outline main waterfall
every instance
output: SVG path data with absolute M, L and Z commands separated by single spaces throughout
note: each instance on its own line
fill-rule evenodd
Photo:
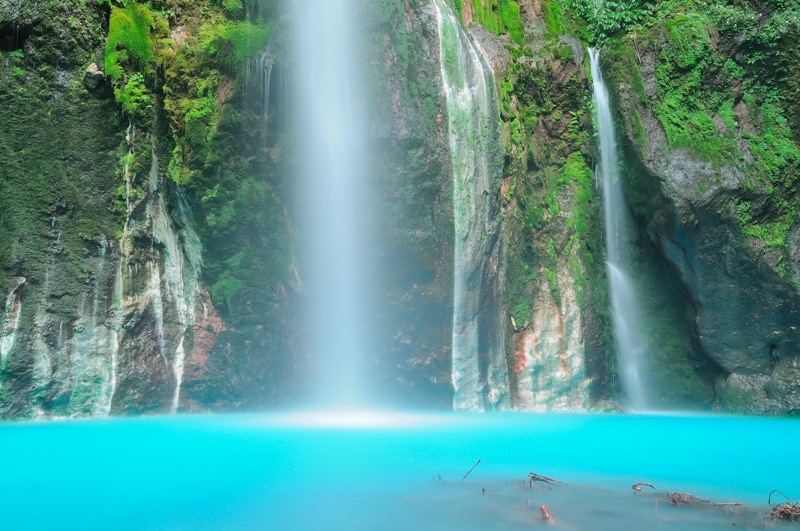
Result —
M 358 3 L 352 0 L 327 0 L 323 2 L 303 2 L 296 0 L 292 2 L 293 35 L 296 53 L 294 60 L 299 91 L 295 111 L 299 119 L 298 143 L 300 178 L 301 232 L 304 236 L 301 269 L 304 273 L 311 303 L 311 322 L 308 326 L 316 365 L 316 399 L 326 405 L 357 405 L 363 393 L 367 322 L 366 297 L 369 276 L 366 247 L 366 208 L 364 171 L 366 132 L 364 83 L 359 68 L 358 32 L 354 22 Z
M 502 170 L 502 139 L 498 128 L 499 114 L 493 73 L 471 36 L 445 3 L 435 0 L 440 40 L 440 60 L 448 117 L 449 141 L 453 171 L 453 205 L 455 230 L 452 365 L 455 409 L 478 410 L 503 408 L 508 400 L 508 381 L 504 350 L 504 329 L 499 301 L 502 279 L 500 272 L 501 251 L 499 242 L 500 218 L 496 201 Z
M 590 64 L 594 87 L 593 94 L 596 121 L 599 131 L 599 141 L 600 163 L 598 169 L 603 185 L 603 192 L 607 269 L 610 287 L 611 305 L 620 376 L 627 407 L 636 410 L 644 410 L 646 406 L 642 367 L 645 348 L 640 334 L 639 315 L 635 293 L 624 264 L 623 249 L 626 233 L 626 208 L 623 195 L 613 119 L 611 114 L 609 94 L 603 79 L 599 64 L 600 55 L 597 50 L 589 49 Z

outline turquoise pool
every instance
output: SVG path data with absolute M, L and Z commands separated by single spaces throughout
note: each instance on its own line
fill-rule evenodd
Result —
M 716 416 L 462 414 L 412 414 L 374 411 L 352 412 L 322 412 L 197 416 L 6 424 L 0 427 L 0 446 L 3 463 L 0 478 L 0 529 L 246 530 L 407 529 L 527 529 L 549 525 L 551 529 L 718 529 L 762 524 L 769 492 L 775 488 L 791 496 L 800 496 L 800 461 L 796 458 L 800 422 L 790 419 L 740 418 Z M 716 502 L 746 501 L 746 508 L 677 507 L 664 504 L 666 490 L 689 492 Z M 570 483 L 551 487 L 537 483 L 532 489 L 524 478 L 532 471 Z M 652 482 L 659 491 L 634 495 L 630 484 L 640 481 Z M 538 506 L 546 504 L 557 523 L 548 525 L 542 519 Z M 461 482 L 461 478 L 481 458 L 481 463 Z

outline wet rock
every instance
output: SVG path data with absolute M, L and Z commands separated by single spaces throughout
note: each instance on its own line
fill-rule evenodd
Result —
M 498 36 L 493 34 L 483 26 L 477 25 L 471 25 L 469 30 L 475 41 L 489 65 L 497 76 L 502 76 L 505 72 L 509 65 L 510 59 L 510 53 L 505 46 L 511 45 L 511 41 L 505 36 Z
M 569 265 L 566 259 L 559 262 L 557 274 L 560 300 L 554 298 L 546 278 L 541 284 L 532 305 L 534 311 L 530 328 L 515 334 L 513 338 L 512 389 L 514 389 L 513 404 L 516 409 L 539 412 L 552 411 L 580 411 L 588 409 L 591 403 L 590 396 L 591 380 L 587 373 L 585 365 L 585 347 L 583 335 L 582 314 L 575 292 L 575 282 L 569 270 Z
M 800 295 L 788 278 L 782 278 L 777 269 L 779 251 L 769 248 L 764 241 L 746 237 L 737 220 L 737 205 L 745 202 L 751 206 L 753 219 L 770 219 L 769 201 L 761 185 L 753 185 L 753 178 L 745 174 L 739 162 L 713 163 L 687 149 L 671 148 L 662 125 L 652 110 L 630 91 L 630 85 L 620 82 L 617 87 L 627 138 L 625 154 L 637 167 L 637 187 L 630 190 L 635 209 L 645 220 L 646 233 L 660 251 L 667 265 L 676 271 L 694 309 L 694 340 L 701 352 L 729 374 L 722 393 L 723 407 L 732 411 L 752 413 L 780 413 L 796 408 L 790 374 L 794 372 L 794 361 L 800 354 Z M 740 101 L 734 108 L 736 128 L 742 132 L 756 134 L 745 104 Z M 650 50 L 644 56 L 641 70 L 643 87 L 655 86 L 655 60 Z M 789 260 L 793 277 L 798 276 L 798 230 L 796 222 L 788 240 Z M 752 161 L 747 141 L 738 135 L 740 161 Z M 638 117 L 644 137 L 637 136 L 631 117 Z M 717 120 L 717 129 L 727 134 L 724 125 Z
M 85 74 L 83 82 L 87 89 L 92 90 L 96 89 L 105 79 L 105 75 L 103 71 L 99 69 L 95 63 L 91 63 L 85 71 Z

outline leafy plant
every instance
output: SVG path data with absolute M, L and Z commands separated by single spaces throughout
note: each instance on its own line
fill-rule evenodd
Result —
M 653 8 L 651 4 L 644 0 L 565 0 L 565 4 L 571 11 L 587 21 L 589 31 L 596 42 L 602 42 L 620 31 L 629 32 L 642 24 L 645 18 L 653 14 Z
M 115 88 L 115 94 L 116 100 L 122 106 L 123 112 L 134 118 L 134 120 L 140 123 L 146 123 L 152 110 L 152 100 L 144 84 L 144 77 L 139 72 L 132 74 L 128 82 L 121 88 Z

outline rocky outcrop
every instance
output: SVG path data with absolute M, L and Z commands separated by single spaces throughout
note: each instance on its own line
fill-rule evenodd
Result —
M 160 89 L 164 77 L 148 77 L 146 85 L 153 95 L 134 93 L 120 111 L 111 82 L 92 60 L 105 54 L 109 8 L 82 2 L 20 4 L 0 2 L 0 26 L 24 27 L 11 50 L 0 50 L 0 91 L 6 103 L 0 111 L 0 158 L 0 285 L 5 303 L 0 320 L 0 414 L 5 417 L 61 417 L 96 416 L 255 407 L 282 401 L 293 385 L 294 356 L 271 356 L 277 344 L 296 346 L 284 350 L 296 354 L 297 304 L 280 282 L 239 271 L 269 267 L 282 280 L 293 266 L 283 259 L 286 248 L 272 243 L 290 237 L 285 208 L 275 209 L 284 215 L 257 219 L 273 229 L 274 234 L 259 235 L 257 244 L 249 244 L 250 232 L 227 204 L 227 237 L 210 247 L 208 208 L 231 196 L 226 187 L 177 186 L 173 130 Z M 246 184 L 247 192 L 236 196 L 238 206 L 274 204 L 276 195 Z M 262 128 L 260 122 L 243 129 L 221 112 L 223 120 L 216 127 L 223 142 Z M 219 264 L 244 247 L 260 256 L 238 259 L 221 271 Z M 232 81 L 220 88 L 220 102 L 235 98 Z M 183 14 L 197 31 L 194 7 Z M 263 160 L 276 158 L 257 145 Z M 210 266 L 214 271 L 210 284 L 203 276 Z M 263 183 L 263 168 L 251 169 Z M 226 186 L 242 184 L 227 175 Z M 159 32 L 168 22 L 158 18 Z M 178 97 L 182 85 L 169 94 Z M 239 168 L 227 160 L 226 169 Z M 148 71 L 134 79 L 141 83 Z M 264 289 L 277 296 L 261 296 Z M 218 166 L 208 172 L 220 175 Z
M 581 310 L 576 298 L 575 283 L 566 260 L 560 260 L 557 271 L 559 301 L 554 298 L 546 279 L 543 280 L 533 304 L 533 311 L 529 322 L 522 323 L 520 329 L 512 324 L 514 332 L 510 357 L 515 387 L 513 399 L 514 407 L 522 410 L 539 412 L 554 411 L 576 411 L 587 410 L 593 405 L 591 393 L 592 375 L 586 370 L 585 347 Z
M 374 178 L 374 225 L 379 236 L 375 243 L 375 270 L 384 272 L 379 281 L 380 300 L 375 301 L 375 326 L 372 333 L 376 353 L 372 361 L 376 395 L 384 402 L 415 407 L 452 408 L 451 356 L 453 307 L 453 235 L 452 182 L 439 60 L 438 28 L 435 13 L 430 3 L 422 3 L 412 8 L 395 4 L 383 8 L 371 3 L 366 9 L 371 69 L 376 81 L 370 104 L 372 155 L 369 162 Z
M 447 130 L 453 173 L 453 211 L 455 235 L 454 239 L 453 356 L 452 378 L 455 392 L 454 409 L 480 410 L 504 408 L 508 400 L 507 368 L 503 354 L 504 331 L 500 300 L 503 289 L 501 273 L 504 259 L 501 236 L 503 229 L 498 193 L 502 173 L 501 156 L 501 135 L 498 127 L 497 98 L 493 73 L 480 48 L 451 11 L 443 4 L 435 2 L 440 40 L 440 58 L 448 124 Z
M 752 145 L 766 126 L 758 108 L 746 105 L 740 86 L 734 89 L 730 114 L 725 117 L 709 112 L 715 129 L 700 143 L 684 148 L 671 141 L 665 128 L 664 107 L 660 107 L 657 72 L 670 57 L 666 51 L 672 44 L 657 27 L 641 47 L 641 65 L 623 52 L 612 59 L 626 66 L 606 66 L 617 69 L 617 90 L 628 155 L 634 169 L 630 198 L 646 233 L 657 248 L 663 262 L 676 271 L 692 308 L 691 326 L 695 351 L 723 370 L 715 386 L 719 406 L 732 412 L 781 413 L 797 410 L 797 357 L 800 353 L 800 294 L 792 280 L 796 280 L 793 253 L 798 221 L 770 197 L 780 184 L 771 176 L 768 163 L 753 154 Z M 730 146 L 731 151 L 718 154 L 707 151 L 714 145 Z M 780 193 L 792 196 L 794 190 L 784 187 Z M 633 68 L 633 76 L 620 73 L 626 68 Z M 782 171 L 796 171 L 791 165 Z M 683 124 L 691 133 L 692 124 Z

